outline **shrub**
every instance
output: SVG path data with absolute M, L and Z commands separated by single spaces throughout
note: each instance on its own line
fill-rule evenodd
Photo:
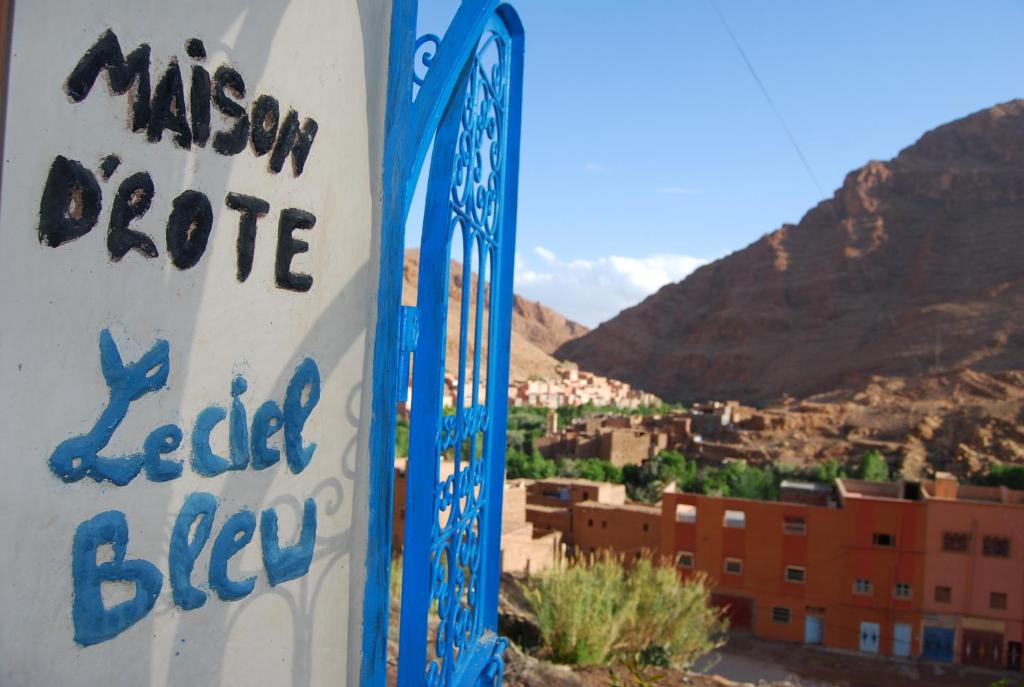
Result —
M 543 644 L 550 658 L 556 662 L 583 665 L 607 664 L 613 660 L 665 663 L 685 667 L 720 644 L 726 625 L 720 612 L 709 605 L 709 591 L 703 577 L 681 582 L 673 568 L 656 564 L 650 556 L 644 556 L 627 572 L 620 558 L 605 555 L 593 560 L 578 560 L 549 570 L 531 581 L 525 595 L 537 612 Z
M 578 477 L 595 481 L 608 482 L 619 484 L 623 483 L 623 470 L 607 461 L 597 458 L 585 458 L 583 459 L 566 459 L 561 461 L 558 468 L 558 476 L 573 478 Z
M 881 453 L 876 450 L 872 450 L 865 453 L 861 461 L 859 468 L 859 475 L 860 479 L 870 481 L 889 481 L 889 470 L 887 462 Z
M 1008 488 L 1020 490 L 1024 488 L 1024 465 L 1006 464 L 997 464 L 992 466 L 987 474 L 974 478 L 976 483 L 988 486 L 1007 486 Z
M 506 456 L 506 478 L 511 479 L 521 478 L 534 479 L 542 479 L 554 476 L 556 469 L 554 462 L 547 460 L 535 449 L 529 454 L 513 449 L 508 449 Z
M 813 474 L 813 481 L 829 484 L 833 484 L 837 478 L 845 477 L 845 471 L 836 459 L 832 458 L 814 467 Z
M 625 625 L 621 643 L 621 651 L 630 656 L 639 656 L 643 664 L 658 665 L 663 661 L 657 657 L 663 654 L 669 663 L 685 669 L 699 658 L 721 644 L 727 624 L 719 610 L 709 604 L 709 590 L 704 577 L 693 577 L 682 584 L 674 568 L 658 564 L 649 556 L 645 556 L 635 563 L 627 578 L 627 592 L 634 601 L 636 608 Z
M 395 455 L 398 457 L 407 457 L 409 450 L 409 434 L 410 426 L 408 421 L 403 419 L 398 419 L 396 423 L 396 450 Z
M 633 611 L 633 600 L 627 597 L 622 565 L 611 557 L 602 557 L 595 561 L 563 564 L 534 578 L 526 592 L 527 599 L 535 608 L 544 645 L 551 659 L 556 662 L 581 665 L 605 664 L 611 656 L 622 626 Z

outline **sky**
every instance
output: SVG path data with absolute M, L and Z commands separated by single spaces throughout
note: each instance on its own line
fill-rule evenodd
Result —
M 1024 94 L 1024 0 L 921 0 L 838 2 L 822 0 L 714 0 L 783 120 L 784 128 L 716 12 L 713 0 L 516 0 L 527 33 L 515 291 L 592 327 L 702 265 L 742 248 L 785 223 L 794 223 L 842 184 L 845 175 L 871 159 L 889 159 L 933 127 Z M 458 0 L 420 0 L 420 32 L 443 32 Z M 408 243 L 417 246 L 421 212 L 412 210 Z

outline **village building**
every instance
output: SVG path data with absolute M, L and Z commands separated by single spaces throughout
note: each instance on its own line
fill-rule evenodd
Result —
M 530 379 L 511 382 L 509 386 L 509 406 L 549 407 L 553 409 L 563 406 L 580 406 L 588 404 L 600 407 L 615 407 L 629 409 L 659 404 L 660 400 L 656 396 L 633 388 L 627 383 L 580 370 L 574 366 L 562 366 L 556 369 L 558 379 Z
M 504 486 L 502 515 L 501 552 L 501 569 L 502 573 L 534 574 L 552 567 L 562 552 L 562 529 L 537 529 L 527 516 L 527 480 L 507 480 Z M 405 537 L 407 480 L 406 475 L 407 459 L 398 458 L 396 462 L 395 471 L 394 514 L 392 520 L 392 553 L 396 556 L 401 554 Z M 442 460 L 440 466 L 440 478 L 443 482 L 454 474 L 454 461 Z
M 825 499 L 823 489 L 791 484 L 780 492 L 780 501 L 757 501 L 678 492 L 672 485 L 663 494 L 661 505 L 661 553 L 674 563 L 683 579 L 702 573 L 712 586 L 712 601 L 725 609 L 733 627 L 748 628 L 762 638 L 822 645 L 861 653 L 1020 670 L 1024 596 L 1024 492 L 1000 487 L 959 486 L 953 476 L 939 472 L 934 481 L 890 483 L 840 479 Z

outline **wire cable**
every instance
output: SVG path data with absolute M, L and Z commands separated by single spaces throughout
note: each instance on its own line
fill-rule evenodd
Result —
M 794 135 L 771 96 L 721 10 L 716 0 L 709 0 L 711 5 L 745 64 L 747 68 L 774 114 L 811 180 L 820 195 L 826 195 Z

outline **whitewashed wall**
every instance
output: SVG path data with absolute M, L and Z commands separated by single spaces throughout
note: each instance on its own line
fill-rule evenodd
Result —
M 0 595 L 0 685 L 355 685 L 358 673 L 367 519 L 367 452 L 372 379 L 371 355 L 379 253 L 378 225 L 389 9 L 383 0 L 204 1 L 20 0 L 15 5 L 0 207 L 0 466 L 2 569 Z M 287 162 L 279 174 L 268 171 L 269 154 L 257 158 L 251 142 L 238 155 L 220 155 L 210 142 L 181 149 L 168 129 L 157 143 L 129 127 L 129 96 L 112 94 L 103 73 L 81 103 L 68 96 L 65 82 L 85 52 L 110 28 L 124 52 L 149 44 L 151 93 L 176 57 L 188 101 L 193 66 L 231 66 L 245 79 L 246 96 L 237 99 L 250 114 L 256 95 L 270 94 L 280 102 L 281 120 L 290 108 L 319 125 L 301 176 Z M 149 432 L 168 423 L 181 427 L 182 444 L 163 458 L 183 463 L 182 476 L 157 483 L 144 470 L 123 487 L 88 477 L 67 482 L 49 462 L 61 442 L 91 432 L 110 400 L 100 361 L 100 336 L 106 328 L 127 366 L 165 339 L 169 347 L 167 384 L 134 400 L 100 456 L 121 457 L 139 453 Z M 200 412 L 213 405 L 231 411 L 233 378 L 244 377 L 248 389 L 240 395 L 250 430 L 257 407 L 269 399 L 283 405 L 291 376 L 306 357 L 316 362 L 322 394 L 301 431 L 304 445 L 317 444 L 308 467 L 294 475 L 283 451 L 283 430 L 267 443 L 283 452 L 277 465 L 202 477 L 192 466 L 194 429 Z M 107 511 L 121 512 L 129 525 L 125 561 L 145 560 L 159 571 L 160 590 L 152 609 L 110 639 L 75 642 L 72 543 L 82 524 Z M 40 239 L 40 206 L 51 165 L 58 155 L 78 162 L 95 177 L 103 198 L 96 224 L 86 235 L 54 247 Z M 209 596 L 202 607 L 183 611 L 173 600 L 168 565 L 170 536 L 185 499 L 202 491 L 218 501 L 210 536 L 196 560 L 191 583 Z M 264 509 L 276 509 L 282 547 L 298 541 L 303 504 L 310 497 L 316 502 L 316 543 L 308 573 L 272 587 L 264 564 L 259 522 Z M 128 226 L 150 237 L 159 254 L 152 259 L 133 249 L 117 262 L 108 255 L 107 235 L 118 186 L 136 172 L 149 172 L 155 189 L 150 210 Z M 171 262 L 165 235 L 173 199 L 189 188 L 207 195 L 214 216 L 208 245 L 195 267 L 180 269 Z M 209 584 L 210 551 L 229 516 L 247 509 L 258 521 L 252 541 L 228 561 L 232 580 L 256 577 L 253 591 L 238 600 L 222 600 Z M 315 214 L 315 227 L 292 234 L 309 246 L 290 261 L 290 271 L 313 277 L 308 292 L 290 290 L 275 283 L 279 217 L 285 207 Z M 269 212 L 258 220 L 252 271 L 243 283 L 237 278 L 239 214 L 224 203 L 228 193 L 255 195 L 269 203 Z M 135 597 L 138 585 L 123 581 L 101 585 L 105 609 Z M 229 458 L 228 418 L 213 428 L 213 453 Z M 206 60 L 187 56 L 185 44 L 194 37 L 205 44 Z M 116 154 L 121 163 L 106 182 L 101 176 L 101 160 Z M 214 134 L 232 125 L 214 106 L 210 120 Z M 112 547 L 102 546 L 91 569 L 110 559 Z

